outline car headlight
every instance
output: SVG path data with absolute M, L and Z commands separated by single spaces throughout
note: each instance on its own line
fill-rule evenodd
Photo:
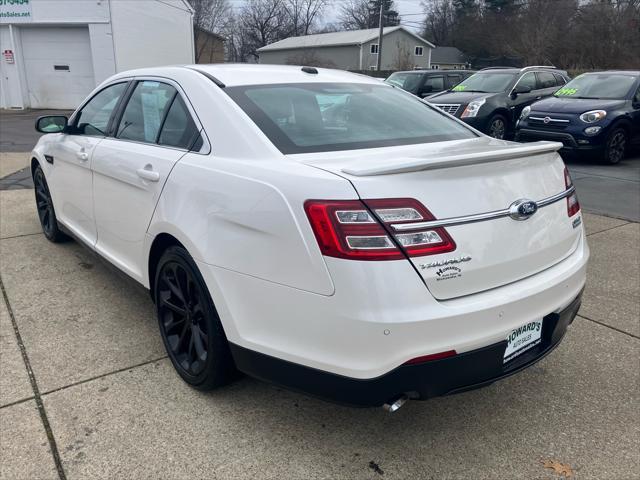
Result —
M 520 120 L 523 120 L 527 118 L 528 117 L 531 110 L 531 107 L 529 106 L 525 106 L 522 111 L 520 116 Z
M 595 110 L 582 113 L 579 118 L 586 123 L 594 123 L 599 121 L 605 118 L 607 114 L 607 112 L 603 110 Z
M 482 99 L 480 100 L 475 100 L 469 103 L 463 112 L 460 118 L 476 117 L 481 107 L 485 104 L 486 100 Z

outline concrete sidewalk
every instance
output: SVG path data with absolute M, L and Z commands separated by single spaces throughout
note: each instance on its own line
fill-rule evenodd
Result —
M 393 416 L 380 409 L 354 409 L 333 405 L 247 378 L 208 395 L 191 390 L 177 377 L 165 355 L 148 295 L 137 290 L 76 242 L 53 245 L 41 235 L 31 190 L 0 191 L 0 274 L 3 298 L 0 303 L 0 479 L 72 478 L 262 478 L 295 479 L 321 478 L 394 479 L 421 478 L 563 478 L 542 463 L 553 460 L 572 469 L 573 478 L 640 479 L 640 224 L 584 213 L 592 254 L 583 308 L 560 347 L 541 362 L 523 372 L 483 389 L 425 402 L 410 402 Z

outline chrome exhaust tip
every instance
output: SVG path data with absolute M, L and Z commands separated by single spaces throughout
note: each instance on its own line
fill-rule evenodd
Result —
M 409 398 L 406 394 L 402 394 L 393 398 L 383 405 L 383 407 L 387 412 L 391 413 L 395 412 L 401 408 L 409 399 Z

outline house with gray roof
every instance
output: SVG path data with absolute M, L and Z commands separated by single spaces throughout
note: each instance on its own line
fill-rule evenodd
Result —
M 432 52 L 431 65 L 431 69 L 467 69 L 467 62 L 464 53 L 455 47 L 439 46 L 434 48 Z
M 287 38 L 258 49 L 259 63 L 270 64 L 283 64 L 308 65 L 351 70 L 375 70 L 379 51 L 378 28 L 370 29 L 327 33 Z M 430 68 L 431 54 L 434 45 L 402 26 L 383 28 L 381 70 L 405 70 L 417 68 Z

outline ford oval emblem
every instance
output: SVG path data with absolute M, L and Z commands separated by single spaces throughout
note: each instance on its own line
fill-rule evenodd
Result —
M 538 209 L 538 206 L 536 202 L 531 200 L 525 199 L 521 199 L 512 203 L 509 209 L 509 215 L 512 219 L 520 221 L 528 219 L 536 213 Z

